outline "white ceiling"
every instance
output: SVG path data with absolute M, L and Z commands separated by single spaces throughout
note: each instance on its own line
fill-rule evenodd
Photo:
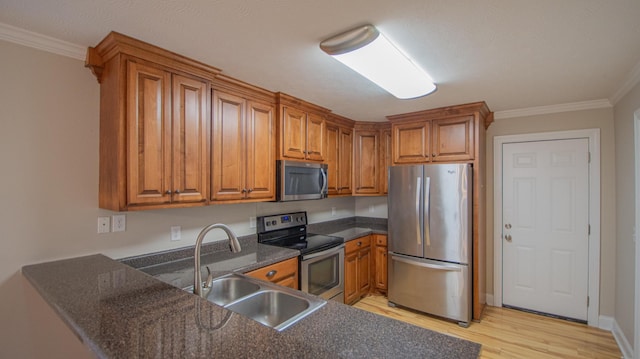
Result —
M 281 91 L 330 109 L 339 114 L 360 121 L 382 121 L 387 115 L 484 100 L 494 112 L 612 98 L 625 84 L 640 61 L 640 0 L 397 0 L 104 0 L 0 0 L 0 22 L 83 46 L 94 46 L 112 30 L 134 37 L 220 68 L 228 75 L 273 91 Z M 411 100 L 398 100 L 364 79 L 321 51 L 317 44 L 327 37 L 365 23 L 374 24 L 429 73 L 439 86 L 433 95 Z

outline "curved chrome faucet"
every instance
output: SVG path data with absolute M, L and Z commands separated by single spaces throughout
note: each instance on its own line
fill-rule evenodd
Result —
M 213 276 L 207 266 L 208 275 L 206 283 L 203 286 L 200 259 L 202 243 L 206 234 L 210 231 L 216 228 L 224 230 L 228 237 L 231 252 L 236 253 L 241 251 L 241 247 L 236 236 L 230 228 L 223 224 L 218 223 L 209 225 L 200 232 L 197 238 L 195 246 L 194 277 L 194 293 L 203 298 L 207 297 L 211 289 L 211 284 L 213 280 Z

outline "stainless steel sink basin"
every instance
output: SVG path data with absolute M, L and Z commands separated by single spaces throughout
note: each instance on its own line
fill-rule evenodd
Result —
M 212 289 L 208 296 L 207 300 L 224 307 L 229 310 L 245 316 L 265 325 L 280 331 L 285 329 L 324 305 L 327 301 L 293 289 L 279 286 L 269 282 L 262 281 L 239 274 L 234 273 L 215 279 L 212 283 Z M 193 292 L 192 286 L 183 290 Z
M 211 291 L 208 296 L 207 300 L 222 306 L 224 306 L 241 298 L 257 292 L 260 290 L 260 286 L 241 278 L 233 276 L 234 277 L 225 277 L 213 281 L 211 287 Z
M 282 330 L 308 314 L 313 310 L 312 304 L 308 299 L 296 296 L 277 290 L 266 290 L 257 293 L 230 305 L 226 308 L 232 311 L 249 317 L 267 326 L 274 328 L 278 330 Z

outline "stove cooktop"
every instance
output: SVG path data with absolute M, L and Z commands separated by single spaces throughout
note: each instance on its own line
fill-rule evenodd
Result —
M 281 238 L 263 242 L 263 244 L 271 245 L 293 249 L 300 250 L 301 254 L 307 254 L 321 251 L 338 246 L 344 243 L 344 238 L 318 234 L 307 234 L 305 235 Z
M 258 242 L 264 244 L 277 246 L 299 250 L 302 255 L 312 253 L 323 251 L 330 248 L 336 247 L 344 243 L 344 239 L 340 237 L 307 233 L 306 227 L 307 223 L 307 216 L 306 212 L 294 212 L 290 213 L 257 217 L 257 226 Z

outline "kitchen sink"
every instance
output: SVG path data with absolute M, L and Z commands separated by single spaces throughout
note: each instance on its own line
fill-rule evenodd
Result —
M 207 297 L 208 301 L 215 303 L 231 311 L 248 317 L 266 326 L 282 331 L 313 312 L 324 305 L 327 301 L 290 288 L 259 280 L 235 273 L 215 279 L 211 285 L 211 291 Z M 193 293 L 193 286 L 183 289 Z
M 258 285 L 238 277 L 232 276 L 234 277 L 225 277 L 213 281 L 211 285 L 211 291 L 208 296 L 207 300 L 222 306 L 224 306 L 250 294 L 257 292 L 262 288 Z
M 307 299 L 292 295 L 276 290 L 266 290 L 252 295 L 245 299 L 237 302 L 228 306 L 227 309 L 251 318 L 267 326 L 282 330 L 292 324 L 305 314 L 310 307 L 311 303 Z

